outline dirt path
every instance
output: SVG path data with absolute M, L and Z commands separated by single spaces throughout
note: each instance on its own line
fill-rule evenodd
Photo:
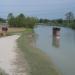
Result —
M 21 57 L 20 57 L 20 54 L 16 51 L 17 50 L 17 46 L 16 46 L 16 39 L 18 39 L 19 38 L 19 35 L 8 36 L 8 37 L 0 38 L 0 68 L 3 69 L 5 72 L 8 73 L 9 75 L 27 75 L 24 73 L 24 74 L 21 74 L 20 71 L 22 72 L 24 69 L 21 70 L 18 70 L 21 69 L 20 67 L 25 66 L 23 65 L 25 63 L 25 61 L 23 61 L 22 59 L 20 59 Z M 16 65 L 17 63 L 18 65 Z M 18 66 L 18 65 L 20 65 Z

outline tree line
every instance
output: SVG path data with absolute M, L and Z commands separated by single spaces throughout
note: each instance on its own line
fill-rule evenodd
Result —
M 65 18 L 64 19 L 60 18 L 61 19 L 51 20 L 50 22 L 55 25 L 60 26 L 69 27 L 75 29 L 75 16 L 73 12 L 69 12 L 65 14 Z
M 61 19 L 51 19 L 53 20 L 45 19 L 40 19 L 39 22 L 42 23 L 46 23 L 47 24 L 48 22 L 48 26 L 50 23 L 50 25 L 55 26 L 60 26 L 69 27 L 75 29 L 75 16 L 73 12 L 68 12 L 63 16 L 65 16 L 64 19 L 60 18 Z
M 26 16 L 23 14 L 22 13 L 17 16 L 15 16 L 11 13 L 8 14 L 7 20 L 6 20 L 2 18 L 0 18 L 0 23 L 5 23 L 7 21 L 10 27 L 21 27 L 32 28 L 36 25 L 38 25 L 38 23 L 43 23 L 47 25 L 52 25 L 56 26 L 54 25 L 58 26 L 62 26 L 69 27 L 75 29 L 75 16 L 73 12 L 69 12 L 65 14 L 65 18 L 63 20 L 62 18 L 58 19 L 52 19 L 54 20 L 46 19 L 41 19 L 43 18 L 38 19 L 37 17 L 32 17 Z
M 8 17 L 7 20 L 10 27 L 20 27 L 33 28 L 36 24 L 37 22 L 38 24 L 38 18 L 34 17 L 28 17 L 23 14 L 22 13 L 15 17 L 14 17 L 12 13 L 11 13 L 7 15 L 9 16 Z

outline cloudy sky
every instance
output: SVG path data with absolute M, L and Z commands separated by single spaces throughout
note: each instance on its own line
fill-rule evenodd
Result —
M 11 12 L 15 15 L 18 15 L 20 13 L 24 13 L 25 15 L 38 17 L 41 18 L 46 18 L 53 19 L 60 18 L 64 18 L 64 14 L 69 11 L 73 11 L 71 12 L 75 13 L 75 0 L 0 0 L 0 17 L 6 18 L 9 12 L 10 14 Z

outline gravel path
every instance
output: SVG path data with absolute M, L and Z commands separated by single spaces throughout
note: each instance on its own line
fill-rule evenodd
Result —
M 24 74 L 22 74 L 18 72 L 18 74 L 15 72 L 16 71 L 15 69 L 16 67 L 14 63 L 16 63 L 17 64 L 17 62 L 18 62 L 19 66 L 18 66 L 19 68 L 17 68 L 18 71 L 20 68 L 19 66 L 20 66 L 20 64 L 21 64 L 21 67 L 24 66 L 22 64 L 26 63 L 23 61 L 22 60 L 19 60 L 19 57 L 21 58 L 17 52 L 16 49 L 17 49 L 17 46 L 16 46 L 16 39 L 18 39 L 19 38 L 19 35 L 12 35 L 13 36 L 3 37 L 3 38 L 0 38 L 0 68 L 3 69 L 6 73 L 8 73 L 9 75 L 27 75 L 24 73 Z M 22 61 L 22 64 L 21 64 Z M 16 62 L 16 61 L 18 61 Z M 20 63 L 20 64 L 19 64 Z

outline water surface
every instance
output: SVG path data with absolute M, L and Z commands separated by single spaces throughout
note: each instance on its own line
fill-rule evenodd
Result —
M 38 27 L 34 29 L 36 34 L 38 35 L 36 38 L 36 46 L 42 50 L 43 51 L 47 53 L 53 60 L 53 61 L 58 67 L 63 74 L 64 75 L 75 75 L 75 31 L 71 29 L 62 27 L 61 28 L 60 35 L 61 33 L 60 38 L 56 37 L 53 37 L 52 30 L 53 27 L 51 26 L 41 26 L 39 25 Z

